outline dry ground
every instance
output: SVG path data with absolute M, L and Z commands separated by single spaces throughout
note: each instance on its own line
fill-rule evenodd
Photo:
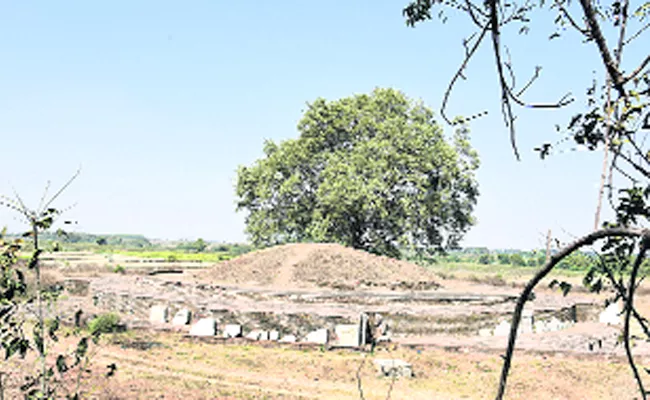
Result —
M 299 349 L 274 345 L 265 346 L 241 344 L 208 343 L 166 334 L 155 335 L 130 333 L 105 344 L 94 360 L 94 366 L 99 369 L 112 362 L 118 363 L 118 374 L 108 381 L 101 379 L 85 383 L 90 398 L 103 399 L 361 399 L 356 374 L 360 367 L 361 385 L 365 399 L 386 399 L 389 392 L 392 399 L 488 399 L 494 397 L 501 361 L 499 354 L 451 352 L 435 348 L 417 349 L 380 349 L 370 355 L 349 351 L 322 352 L 319 348 Z M 555 355 L 516 354 L 507 399 L 630 399 L 634 397 L 634 383 L 624 360 L 599 357 L 575 357 Z M 397 380 L 377 376 L 372 359 L 394 357 L 411 362 L 417 377 Z M 131 348 L 133 343 L 154 342 L 160 344 L 146 351 Z
M 115 336 L 104 343 L 93 361 L 93 369 L 99 373 L 98 377 L 84 383 L 88 398 L 105 399 L 294 399 L 361 399 L 356 373 L 359 368 L 364 399 L 386 399 L 389 392 L 392 399 L 482 399 L 493 398 L 501 365 L 501 348 L 468 349 L 470 342 L 460 337 L 453 345 L 461 350 L 449 351 L 439 347 L 381 349 L 371 355 L 350 351 L 322 351 L 318 348 L 299 349 L 290 346 L 211 342 L 184 339 L 180 334 L 135 331 Z M 467 279 L 459 272 L 455 278 L 445 279 L 413 264 L 372 255 L 334 245 L 303 245 L 282 246 L 249 254 L 179 279 L 192 281 L 229 282 L 243 286 L 252 285 L 275 289 L 320 287 L 363 288 L 362 282 L 373 282 L 381 286 L 389 286 L 398 282 L 439 282 L 448 290 L 476 293 L 516 293 L 525 276 L 494 286 L 487 281 Z M 516 399 L 632 399 L 636 393 L 635 384 L 626 361 L 619 356 L 560 353 L 538 354 L 519 351 L 515 356 L 507 398 Z M 394 381 L 376 376 L 372 358 L 399 358 L 412 363 L 417 377 Z M 650 311 L 650 297 L 645 290 L 638 298 L 639 309 L 648 315 Z M 110 363 L 118 364 L 117 376 L 107 381 L 100 377 Z M 52 281 L 60 279 L 60 272 L 53 268 L 46 271 Z M 556 340 L 553 336 L 543 336 L 552 351 Z M 595 323 L 587 333 L 601 329 Z M 552 293 L 542 286 L 538 293 Z M 157 344 L 143 351 L 141 345 Z M 93 275 L 107 275 L 102 271 L 92 271 Z M 559 336 L 569 332 L 555 332 L 559 344 Z M 572 279 L 578 287 L 578 277 Z
M 325 286 L 351 289 L 363 285 L 389 286 L 408 283 L 416 285 L 420 284 L 425 287 L 435 287 L 439 279 L 433 272 L 412 263 L 375 255 L 336 244 L 310 244 L 305 243 L 278 246 L 246 254 L 237 258 L 217 264 L 212 268 L 197 274 L 201 278 L 216 282 L 270 286 L 276 288 Z

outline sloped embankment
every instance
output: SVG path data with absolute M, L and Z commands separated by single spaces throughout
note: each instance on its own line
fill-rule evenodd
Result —
M 220 263 L 206 271 L 202 271 L 199 276 L 215 282 L 223 282 L 281 287 L 328 287 L 344 289 L 351 289 L 361 287 L 385 287 L 395 289 L 433 289 L 439 287 L 433 273 L 415 264 L 382 256 L 375 255 L 336 244 L 310 244 L 287 244 L 249 253 L 234 259 Z

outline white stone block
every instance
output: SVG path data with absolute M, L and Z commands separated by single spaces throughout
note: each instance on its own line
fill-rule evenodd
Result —
M 280 336 L 280 334 L 278 331 L 274 330 L 273 330 L 269 332 L 269 335 L 268 340 L 274 341 L 278 341 Z
M 485 329 L 480 329 L 478 334 L 479 334 L 480 337 L 488 337 L 493 336 L 493 330 L 491 329 L 483 328 Z
M 217 327 L 217 321 L 213 318 L 202 318 L 193 325 L 190 330 L 189 334 L 192 336 L 212 336 L 216 335 Z
M 494 336 L 508 336 L 510 333 L 511 325 L 508 321 L 503 321 L 497 325 L 494 330 Z
M 150 310 L 150 322 L 154 324 L 162 324 L 166 323 L 168 319 L 168 315 L 169 311 L 167 306 L 162 305 L 153 305 Z
M 287 335 L 283 337 L 282 337 L 279 342 L 284 343 L 294 343 L 297 341 L 297 337 L 294 335 Z
M 599 322 L 604 324 L 613 325 L 621 325 L 621 308 L 620 303 L 616 302 L 617 303 L 612 303 L 608 305 L 604 311 L 599 314 Z
M 245 336 L 248 339 L 257 341 L 261 339 L 262 331 L 258 329 L 254 329 Z
M 344 347 L 360 347 L 360 326 L 356 324 L 349 324 L 345 325 L 335 325 L 335 335 L 337 339 L 336 345 Z
M 306 336 L 304 342 L 310 343 L 323 344 L 327 344 L 328 342 L 329 336 L 328 331 L 326 328 L 322 328 L 311 332 Z
M 242 326 L 238 324 L 228 324 L 224 326 L 223 333 L 223 337 L 228 338 L 232 338 L 241 337 L 242 335 Z
M 187 309 L 180 309 L 174 316 L 172 320 L 172 325 L 177 326 L 183 326 L 189 324 L 191 321 L 191 311 Z
M 547 323 L 547 327 L 548 331 L 553 332 L 558 331 L 562 329 L 562 322 L 558 319 L 556 317 L 552 317 Z

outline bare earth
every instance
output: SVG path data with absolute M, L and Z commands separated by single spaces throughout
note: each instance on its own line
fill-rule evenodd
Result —
M 443 279 L 433 272 L 410 263 L 377 256 L 331 244 L 298 244 L 274 247 L 205 268 L 189 267 L 184 273 L 147 276 L 134 267 L 125 274 L 106 273 L 102 266 L 82 264 L 66 269 L 53 265 L 46 270 L 52 280 L 81 280 L 88 283 L 88 294 L 69 294 L 59 305 L 60 310 L 68 313 L 81 306 L 91 313 L 120 310 L 126 298 L 193 308 L 196 317 L 218 314 L 234 316 L 250 330 L 258 321 L 247 315 L 279 316 L 308 315 L 324 320 L 330 317 L 353 320 L 362 312 L 379 312 L 391 319 L 394 330 L 392 343 L 380 347 L 372 354 L 349 350 L 326 350 L 312 346 L 216 339 L 188 339 L 186 327 L 179 330 L 147 325 L 148 306 L 136 306 L 127 301 L 132 310 L 120 314 L 128 324 L 143 327 L 105 340 L 92 365 L 97 369 L 114 362 L 118 364 L 118 375 L 111 380 L 95 379 L 85 383 L 90 399 L 225 399 L 256 398 L 360 399 L 358 370 L 364 399 L 410 399 L 482 399 L 494 396 L 506 340 L 503 336 L 479 337 L 478 328 L 490 327 L 510 317 L 519 288 L 511 286 L 495 286 L 454 279 Z M 636 387 L 618 340 L 621 328 L 587 320 L 557 332 L 522 334 L 519 339 L 507 398 L 520 399 L 633 399 Z M 565 297 L 541 285 L 529 307 L 541 316 L 577 304 L 601 305 L 605 298 L 577 292 Z M 416 377 L 396 380 L 378 377 L 372 362 L 373 358 L 398 358 L 412 363 Z M 641 366 L 650 366 L 650 345 L 636 340 L 634 351 Z M 650 296 L 642 290 L 637 302 L 641 311 L 650 312 Z M 101 301 L 89 301 L 98 294 L 113 295 Z

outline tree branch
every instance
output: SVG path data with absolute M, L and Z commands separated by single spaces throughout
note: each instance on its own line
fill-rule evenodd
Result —
M 634 264 L 631 272 L 627 298 L 625 316 L 624 321 L 623 334 L 625 349 L 629 365 L 632 370 L 641 395 L 644 400 L 648 397 L 647 396 L 642 380 L 640 376 L 633 357 L 630 344 L 630 318 L 632 314 L 634 295 L 636 288 L 636 277 L 641 263 L 645 257 L 646 252 L 650 243 L 650 236 L 647 236 L 642 239 L 641 247 Z
M 588 37 L 590 36 L 590 33 L 588 29 L 582 28 L 580 27 L 566 9 L 565 7 L 561 6 L 560 5 L 559 9 L 566 18 L 575 29 L 585 36 Z
M 614 86 L 622 97 L 627 97 L 623 85 L 623 79 L 615 61 L 612 57 L 596 17 L 596 13 L 591 4 L 591 0 L 580 0 L 584 15 L 590 30 L 591 36 L 595 41 L 604 64 L 612 81 Z
M 650 231 L 645 229 L 625 228 L 612 228 L 595 231 L 575 241 L 562 249 L 550 258 L 550 260 L 526 285 L 518 299 L 514 312 L 509 337 L 508 344 L 501 373 L 498 392 L 495 400 L 502 400 L 504 395 L 514 350 L 518 328 L 525 303 L 530 297 L 533 290 L 540 281 L 549 274 L 554 267 L 562 260 L 581 247 L 592 244 L 597 240 L 609 237 L 644 237 L 644 240 L 650 240 Z
M 449 84 L 447 89 L 444 94 L 443 101 L 441 107 L 441 114 L 442 116 L 448 124 L 452 124 L 452 122 L 447 116 L 445 111 L 448 103 L 449 97 L 458 78 L 462 76 L 464 70 L 475 52 L 478 48 L 486 34 L 488 29 L 489 25 L 486 25 L 483 29 L 479 37 L 477 38 L 475 43 L 467 53 L 465 58 L 452 79 Z
M 510 97 L 508 93 L 508 89 L 503 70 L 503 64 L 501 58 L 499 38 L 499 25 L 497 0 L 489 0 L 488 3 L 490 10 L 490 26 L 492 34 L 493 49 L 502 93 L 501 95 L 502 109 L 505 124 L 510 128 L 510 140 L 516 159 L 520 161 L 520 157 L 516 143 L 515 129 L 514 124 L 515 119 L 510 101 Z
M 631 73 L 622 79 L 622 84 L 626 83 L 635 78 L 638 74 L 642 72 L 645 67 L 650 63 L 650 53 L 639 66 Z

